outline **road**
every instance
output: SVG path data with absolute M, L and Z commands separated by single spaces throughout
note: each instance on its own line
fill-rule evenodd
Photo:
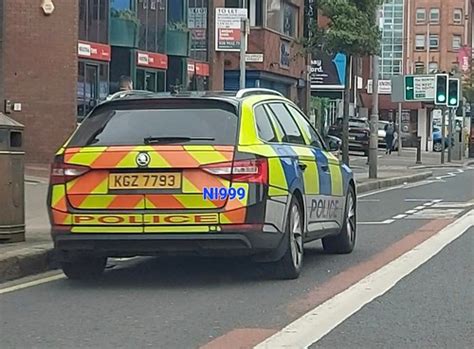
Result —
M 474 223 L 474 168 L 436 170 L 432 179 L 363 195 L 359 198 L 358 215 L 358 239 L 356 248 L 351 255 L 325 255 L 319 242 L 309 244 L 306 249 L 304 271 L 297 281 L 278 281 L 265 277 L 266 267 L 243 260 L 183 258 L 137 258 L 129 260 L 112 260 L 103 279 L 87 283 L 73 282 L 54 272 L 0 286 L 0 348 L 250 348 L 265 340 L 258 348 L 348 348 L 474 348 L 473 330 L 474 318 L 474 283 L 473 279 L 474 249 L 473 228 L 461 228 Z M 355 296 L 359 285 L 371 295 Z M 287 325 L 292 331 L 280 331 Z M 297 344 L 291 344 L 296 336 Z

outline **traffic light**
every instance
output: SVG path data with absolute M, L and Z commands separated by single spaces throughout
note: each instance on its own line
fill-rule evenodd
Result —
M 449 79 L 448 88 L 448 99 L 447 103 L 448 107 L 454 108 L 458 108 L 459 106 L 459 98 L 460 80 L 458 79 Z
M 435 104 L 438 105 L 446 105 L 447 103 L 448 82 L 449 78 L 448 74 L 436 74 L 435 79 Z

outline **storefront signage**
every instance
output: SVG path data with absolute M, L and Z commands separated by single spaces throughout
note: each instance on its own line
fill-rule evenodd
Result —
M 286 41 L 281 41 L 280 46 L 280 66 L 285 68 L 289 68 L 290 62 L 290 43 Z
M 240 51 L 241 25 L 241 18 L 247 18 L 247 9 L 237 8 L 216 8 L 216 51 Z
M 195 64 L 191 62 L 188 62 L 187 65 L 187 69 L 188 75 L 192 76 L 193 74 L 194 76 L 195 70 Z
M 196 61 L 195 66 L 195 72 L 197 76 L 209 76 L 210 74 L 210 69 L 209 64 L 205 63 L 197 63 Z
M 158 69 L 167 69 L 168 67 L 168 58 L 166 55 L 158 53 L 145 52 L 141 51 L 137 51 L 137 65 L 143 67 L 148 67 Z
M 312 28 L 315 22 L 316 16 L 317 16 L 316 5 L 316 0 L 305 0 L 305 18 L 304 35 L 305 37 L 310 38 L 312 37 Z
M 258 63 L 262 63 L 264 60 L 264 54 L 262 53 L 247 53 L 245 57 L 245 61 L 249 63 L 253 63 L 251 62 Z
M 346 55 L 340 53 L 333 55 L 331 55 L 321 51 L 313 55 L 311 62 L 310 73 L 311 89 L 343 89 L 345 84 Z
M 82 58 L 93 59 L 91 60 L 110 61 L 111 59 L 111 47 L 107 45 L 103 44 L 88 42 L 83 41 L 79 41 L 78 46 L 78 56 Z

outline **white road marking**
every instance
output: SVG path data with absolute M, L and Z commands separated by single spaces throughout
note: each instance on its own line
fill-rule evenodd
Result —
M 413 210 L 408 210 L 404 212 L 407 214 L 413 214 L 417 212 L 417 210 L 411 209 Z
M 416 210 L 420 210 L 425 208 L 425 206 L 423 205 L 419 206 L 418 206 L 414 208 Z
M 399 214 L 391 218 L 396 219 L 401 219 L 407 217 L 407 215 L 405 214 Z
M 358 202 L 379 202 L 382 200 L 378 199 L 359 199 Z
M 434 202 L 428 202 L 422 205 L 426 206 L 430 206 L 434 205 Z
M 457 169 L 458 174 L 459 173 L 463 173 L 465 171 L 461 169 Z
M 66 277 L 63 273 L 43 278 L 20 284 L 0 289 L 0 295 L 4 294 L 9 293 L 27 288 L 40 285 L 46 283 L 66 278 Z
M 358 198 L 361 198 L 369 196 L 374 195 L 385 192 L 389 191 L 403 188 L 403 185 L 397 185 L 399 186 L 390 187 L 378 190 L 373 191 L 359 195 L 358 194 Z
M 437 209 L 429 208 L 431 209 L 426 209 L 422 211 L 420 211 L 406 218 L 411 219 L 445 219 L 454 218 L 463 212 L 463 209 Z
M 394 222 L 396 220 L 392 219 L 388 219 L 383 221 L 377 222 L 359 222 L 356 224 L 363 225 L 375 225 L 386 224 L 390 224 Z
M 469 227 L 474 226 L 474 209 L 414 248 L 381 268 L 307 313 L 253 348 L 258 349 L 306 348 L 315 343 L 352 315 L 358 311 L 365 305 L 384 294 L 392 288 L 401 280 L 439 253 L 448 245 L 467 231 Z
M 435 200 L 433 199 L 424 199 L 410 198 L 406 198 L 408 199 L 404 199 L 404 201 L 409 202 L 424 202 L 431 201 L 435 202 Z M 441 201 L 443 200 L 438 200 Z
M 468 208 L 474 205 L 474 203 L 468 202 L 444 202 L 440 203 L 437 203 L 432 206 L 435 208 Z

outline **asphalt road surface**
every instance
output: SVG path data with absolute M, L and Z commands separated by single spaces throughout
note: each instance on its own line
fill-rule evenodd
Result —
M 359 198 L 357 247 L 351 255 L 328 255 L 323 252 L 319 241 L 306 246 L 304 271 L 298 280 L 280 281 L 266 277 L 266 267 L 243 260 L 188 258 L 140 258 L 110 261 L 109 269 L 101 280 L 89 283 L 68 281 L 58 271 L 0 286 L 0 348 L 250 348 L 262 342 L 258 347 L 277 348 L 473 348 L 474 299 L 473 269 L 474 255 L 473 228 L 459 228 L 474 221 L 474 169 L 444 169 L 436 172 L 432 179 L 363 195 Z M 358 285 L 373 295 L 354 296 Z M 312 312 L 322 318 L 320 324 L 312 322 L 307 314 Z M 393 272 L 377 275 L 390 266 Z M 294 326 L 295 331 L 281 331 L 287 326 Z M 341 297 L 333 311 L 330 304 Z M 292 335 L 300 344 L 291 345 Z M 419 264 L 422 257 L 427 261 Z

